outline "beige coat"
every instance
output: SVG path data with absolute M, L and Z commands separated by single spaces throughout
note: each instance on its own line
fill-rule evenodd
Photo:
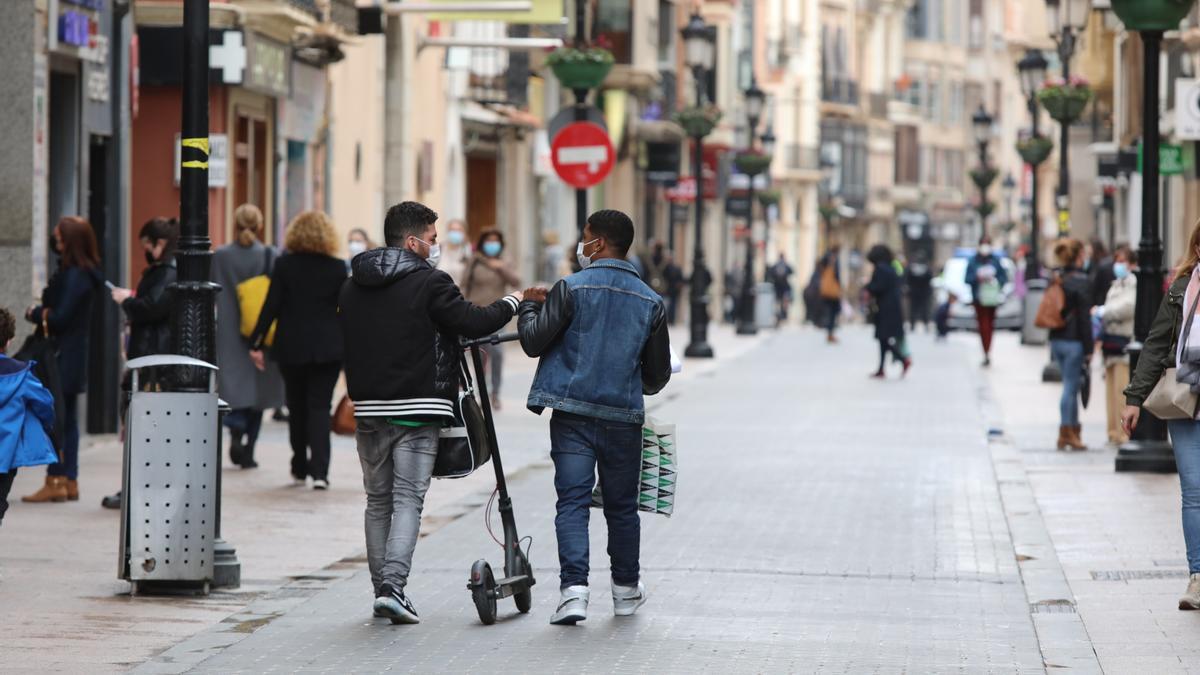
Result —
M 519 286 L 521 281 L 506 261 L 499 259 L 499 269 L 494 269 L 488 264 L 489 259 L 480 253 L 476 253 L 464 268 L 459 284 L 465 298 L 474 304 L 484 306 L 491 304 Z

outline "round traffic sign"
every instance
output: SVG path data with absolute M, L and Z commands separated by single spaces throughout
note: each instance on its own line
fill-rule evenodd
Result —
M 605 130 L 597 124 L 590 122 L 575 122 L 564 127 L 553 139 L 551 149 L 551 160 L 556 172 L 563 181 L 576 188 L 581 189 L 592 187 L 605 179 L 613 168 L 615 155 L 611 142 Z

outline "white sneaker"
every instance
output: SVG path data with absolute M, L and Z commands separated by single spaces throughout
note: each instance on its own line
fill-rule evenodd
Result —
M 587 586 L 577 585 L 562 589 L 560 603 L 555 613 L 552 617 L 550 623 L 554 625 L 573 625 L 586 619 L 586 615 L 589 596 L 589 590 Z
M 648 597 L 644 584 L 640 580 L 636 586 L 624 586 L 612 584 L 612 591 L 614 606 L 614 615 L 619 616 L 632 616 L 639 607 L 645 603 Z
M 1195 610 L 1200 609 L 1200 573 L 1190 575 L 1189 583 L 1185 595 L 1179 599 L 1179 610 Z
M 323 491 L 328 489 L 329 485 L 328 481 L 323 479 L 318 479 L 313 481 L 313 489 L 316 490 Z

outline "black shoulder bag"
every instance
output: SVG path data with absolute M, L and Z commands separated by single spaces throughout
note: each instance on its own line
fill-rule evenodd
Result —
M 432 476 L 453 479 L 466 477 L 489 461 L 492 451 L 486 428 L 486 423 L 479 403 L 476 399 L 473 382 L 466 367 L 465 360 L 460 351 L 459 364 L 461 387 L 455 402 L 455 419 L 452 425 L 440 429 L 438 449 Z

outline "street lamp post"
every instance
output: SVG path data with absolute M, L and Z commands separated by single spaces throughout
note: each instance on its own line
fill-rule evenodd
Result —
M 754 275 L 754 243 L 753 239 L 754 219 L 755 183 L 758 173 L 754 171 L 746 171 L 749 178 L 746 236 L 745 240 L 746 248 L 742 287 L 740 295 L 740 308 L 736 331 L 738 335 L 757 335 L 757 328 L 754 315 L 755 310 Z M 753 80 L 750 86 L 744 93 L 748 126 L 748 152 L 754 152 L 758 125 L 765 102 L 765 94 Z
M 822 153 L 819 159 L 819 167 L 822 178 L 821 185 L 822 198 L 819 210 L 825 227 L 824 248 L 827 252 L 832 244 L 833 228 L 833 219 L 837 214 L 838 210 L 833 189 L 836 167 L 835 163 Z
M 771 230 L 771 224 L 767 207 L 764 205 L 763 216 L 764 225 L 763 232 L 763 280 L 769 279 L 770 260 L 768 256 L 768 252 Z M 769 125 L 760 137 L 760 147 L 763 153 L 769 157 L 773 157 L 776 141 L 777 140 Z
M 1162 260 L 1163 254 L 1160 232 L 1159 176 L 1160 146 L 1159 116 L 1161 47 L 1164 31 L 1177 29 L 1194 4 L 1194 0 L 1185 0 L 1169 3 L 1147 3 L 1142 0 L 1113 0 L 1112 8 L 1128 29 L 1140 32 L 1144 48 L 1142 108 L 1143 137 L 1141 238 L 1139 244 L 1134 339 L 1127 349 L 1132 369 L 1136 369 L 1137 362 L 1163 296 L 1165 271 Z M 1115 463 L 1116 472 L 1139 471 L 1171 472 L 1176 470 L 1175 460 L 1164 423 L 1148 413 L 1144 413 L 1130 441 L 1120 447 Z
M 1004 219 L 1006 224 L 1005 226 L 1010 232 L 1013 226 L 1012 209 L 1012 199 L 1015 193 L 1016 186 L 1016 182 L 1010 171 L 1005 177 L 1001 183 L 1002 196 L 1005 207 Z
M 1025 96 L 1031 117 L 1031 136 L 1035 139 L 1040 138 L 1040 112 L 1036 96 L 1039 87 L 1045 79 L 1045 75 L 1048 65 L 1044 56 L 1037 50 L 1029 49 L 1018 63 L 1018 68 L 1022 92 Z M 1028 281 L 1040 279 L 1042 262 L 1040 249 L 1041 237 L 1041 229 L 1038 215 L 1039 197 L 1039 186 L 1038 171 L 1041 161 L 1031 162 L 1031 196 L 1030 253 L 1026 264 L 1025 279 Z
M 979 218 L 979 235 L 975 241 L 979 241 L 987 233 L 986 220 L 992 206 L 988 200 L 988 190 L 996 175 L 996 171 L 989 166 L 988 155 L 988 146 L 992 136 L 994 119 L 981 104 L 972 118 L 972 124 L 979 155 L 979 168 L 973 175 L 973 179 L 980 192 L 977 210 Z
M 1047 19 L 1051 37 L 1055 42 L 1061 66 L 1064 83 L 1070 83 L 1070 62 L 1076 49 L 1079 36 L 1086 27 L 1091 11 L 1092 0 L 1046 0 Z M 1067 237 L 1070 232 L 1070 216 L 1069 191 L 1070 185 L 1069 162 L 1069 135 L 1070 123 L 1063 120 L 1060 124 L 1060 161 L 1059 179 L 1056 194 L 1056 204 L 1058 211 L 1058 232 L 1060 237 Z
M 708 292 L 712 278 L 705 262 L 703 243 L 703 212 L 704 200 L 703 177 L 703 135 L 693 135 L 693 176 L 696 184 L 693 262 L 690 284 L 690 306 L 691 340 L 685 351 L 685 356 L 696 358 L 713 358 L 714 352 L 707 340 L 709 316 L 708 307 L 709 299 Z M 715 34 L 698 13 L 692 13 L 688 24 L 680 31 L 684 41 L 686 65 L 691 69 L 695 86 L 695 99 L 698 108 L 704 105 L 704 83 L 707 71 L 712 68 L 715 58 Z

